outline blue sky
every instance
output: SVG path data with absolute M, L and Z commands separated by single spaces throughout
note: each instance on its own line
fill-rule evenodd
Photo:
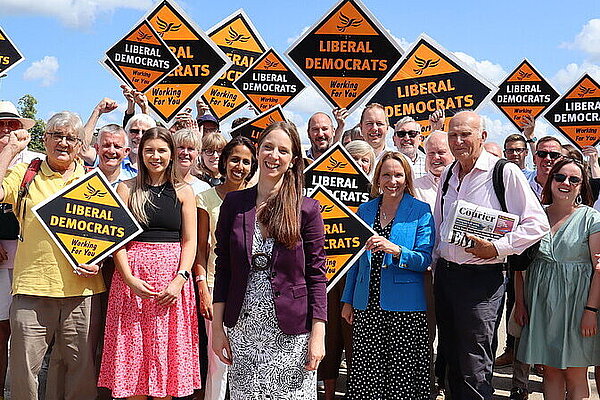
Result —
M 586 70 L 600 81 L 600 4 L 599 0 L 556 1 L 518 1 L 508 0 L 497 2 L 432 0 L 425 2 L 378 0 L 363 0 L 365 4 L 398 41 L 405 47 L 424 31 L 497 85 L 525 57 L 562 93 Z M 9 76 L 0 81 L 0 98 L 15 102 L 27 92 L 38 99 L 39 117 L 46 119 L 54 112 L 66 109 L 77 112 L 86 120 L 92 109 L 102 97 L 110 97 L 124 104 L 117 80 L 98 63 L 105 51 L 127 32 L 154 5 L 151 0 L 0 0 L 0 25 L 25 55 L 26 60 L 9 72 Z M 177 2 L 205 31 L 240 7 L 244 9 L 267 43 L 282 54 L 297 37 L 333 6 L 333 1 L 302 0 L 222 1 L 185 1 Z M 312 89 L 307 89 L 285 109 L 289 117 L 304 131 L 310 113 L 317 111 L 328 111 L 328 107 Z M 488 119 L 488 130 L 493 140 L 499 141 L 515 128 L 491 104 L 481 110 Z M 103 122 L 119 121 L 122 116 L 122 108 L 104 118 Z M 553 128 L 541 121 L 538 134 L 557 134 Z M 356 112 L 348 118 L 351 126 L 359 118 Z M 234 116 L 250 115 L 246 109 Z

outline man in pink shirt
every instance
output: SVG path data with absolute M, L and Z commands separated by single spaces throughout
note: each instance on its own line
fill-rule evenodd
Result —
M 505 274 L 507 256 L 520 253 L 543 237 L 549 230 L 549 225 L 543 209 L 518 166 L 511 163 L 504 166 L 503 177 L 506 194 L 511 193 L 506 199 L 507 211 L 520 217 L 517 227 L 498 240 L 490 241 L 472 237 L 474 244 L 468 248 L 440 241 L 440 227 L 452 204 L 459 199 L 484 207 L 501 210 L 501 206 L 494 190 L 492 178 L 494 167 L 499 159 L 486 151 L 483 147 L 487 134 L 482 118 L 473 111 L 464 111 L 456 114 L 450 122 L 448 136 L 449 147 L 456 160 L 441 176 L 435 210 L 436 234 L 436 248 L 433 256 L 437 258 L 435 274 L 436 313 L 442 351 L 447 361 L 449 389 L 452 398 L 464 400 L 491 399 L 493 394 L 492 382 L 494 357 L 497 344 L 496 331 L 500 320 L 506 279 Z

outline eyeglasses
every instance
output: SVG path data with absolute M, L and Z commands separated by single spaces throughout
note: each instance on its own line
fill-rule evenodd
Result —
M 544 158 L 550 157 L 550 159 L 555 160 L 563 156 L 562 155 L 562 154 L 558 152 L 546 151 L 539 150 L 535 152 L 535 154 L 537 157 Z
M 147 131 L 143 129 L 130 128 L 132 129 L 129 129 L 129 133 L 132 134 L 138 135 L 138 134 L 142 135 Z
M 407 131 L 396 131 L 395 134 L 397 137 L 402 138 L 407 135 L 411 138 L 413 138 L 417 137 L 417 135 L 421 134 L 421 132 L 416 130 L 409 130 Z
M 568 176 L 564 174 L 560 173 L 555 173 L 553 176 L 554 181 L 559 183 L 563 183 L 568 177 L 568 181 L 570 185 L 577 185 L 581 183 L 582 179 L 582 178 L 575 176 Z
M 504 150 L 505 154 L 509 155 L 510 154 L 521 154 L 527 150 L 526 148 L 512 148 L 510 149 L 506 149 Z
M 207 156 L 212 156 L 216 154 L 217 155 L 221 155 L 222 151 L 223 150 L 209 149 L 205 149 L 201 151 L 203 152 L 202 153 Z
M 7 128 L 11 131 L 17 130 L 22 128 L 22 123 L 18 120 L 4 119 L 0 119 L 0 129 Z
M 79 141 L 80 143 L 81 139 L 75 136 L 70 135 L 66 135 L 60 132 L 47 132 L 47 135 L 51 137 L 54 142 L 59 143 L 63 141 L 63 139 L 65 139 L 68 145 L 75 146 Z

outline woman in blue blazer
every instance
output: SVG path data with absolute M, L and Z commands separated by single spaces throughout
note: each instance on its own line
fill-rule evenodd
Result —
M 429 206 L 413 197 L 412 169 L 404 156 L 397 152 L 386 152 L 375 169 L 371 195 L 376 198 L 358 207 L 358 215 L 375 230 L 376 234 L 366 242 L 366 251 L 348 272 L 342 302 L 342 315 L 353 327 L 353 359 L 348 386 L 347 399 L 375 399 L 380 398 L 429 399 L 429 365 L 426 303 L 423 274 L 431 262 L 431 255 L 434 243 L 434 222 Z

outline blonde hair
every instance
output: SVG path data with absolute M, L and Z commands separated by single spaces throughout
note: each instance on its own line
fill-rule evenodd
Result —
M 214 132 L 209 134 L 205 134 L 202 138 L 201 143 L 201 150 L 212 149 L 223 149 L 227 143 L 227 141 L 223 135 L 219 132 Z M 213 172 L 208 169 L 203 159 L 201 154 L 199 158 L 200 162 L 200 168 L 203 172 L 212 176 Z
M 390 159 L 398 161 L 402 165 L 405 175 L 405 187 L 404 192 L 414 196 L 414 190 L 412 173 L 412 169 L 410 164 L 405 157 L 400 152 L 388 151 L 383 154 L 376 167 L 374 172 L 371 190 L 371 197 L 374 198 L 380 196 L 380 191 L 379 180 L 383 163 Z
M 375 163 L 375 154 L 372 147 L 366 142 L 362 140 L 354 140 L 349 142 L 345 147 L 353 158 L 356 157 L 363 157 L 365 156 L 369 158 L 370 163 L 370 167 L 369 174 L 371 171 Z

